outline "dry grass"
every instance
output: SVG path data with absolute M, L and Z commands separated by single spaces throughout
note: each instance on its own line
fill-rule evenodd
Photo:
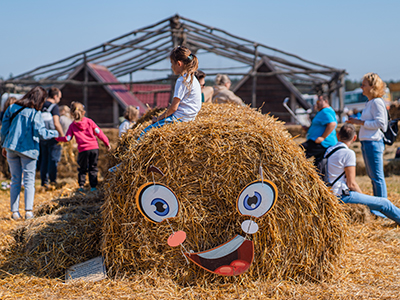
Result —
M 61 189 L 46 193 L 52 198 L 35 204 L 35 218 L 28 221 L 9 222 L 6 215 L 2 220 L 14 226 L 5 237 L 2 254 L 4 259 L 0 262 L 0 268 L 7 273 L 16 274 L 21 272 L 32 275 L 52 278 L 62 276 L 67 268 L 72 265 L 100 255 L 99 247 L 101 235 L 101 226 L 100 207 L 102 203 L 102 196 L 99 192 L 87 193 L 76 192 L 76 184 L 68 184 Z M 37 198 L 41 198 L 42 193 L 38 193 Z M 2 273 L 0 278 L 4 277 L 6 273 Z M 4 208 L 8 215 L 8 208 Z
M 25 254 L 17 254 L 9 251 L 18 244 L 15 233 L 21 228 L 31 228 L 32 236 L 47 236 L 49 241 L 57 237 L 51 234 L 58 228 L 56 224 L 58 216 L 75 215 L 75 219 L 83 219 L 82 207 L 86 207 L 87 217 L 96 215 L 90 209 L 95 209 L 103 200 L 101 196 L 76 194 L 77 185 L 74 178 L 70 180 L 60 189 L 50 192 L 38 191 L 35 198 L 35 213 L 41 215 L 37 220 L 16 222 L 9 220 L 9 192 L 0 190 L 0 299 L 174 299 L 339 299 L 399 299 L 400 289 L 400 227 L 395 226 L 392 221 L 385 219 L 376 219 L 363 212 L 365 218 L 350 223 L 347 238 L 347 245 L 342 256 L 334 268 L 332 278 L 319 281 L 298 283 L 294 280 L 282 280 L 258 278 L 254 279 L 244 276 L 239 277 L 236 281 L 222 280 L 218 282 L 207 281 L 205 285 L 195 283 L 189 286 L 180 285 L 174 280 L 152 269 L 140 271 L 127 277 L 121 275 L 95 283 L 79 282 L 64 285 L 62 278 L 64 269 L 74 263 L 80 262 L 95 256 L 95 251 L 85 257 L 80 243 L 91 244 L 97 252 L 100 248 L 98 239 L 91 242 L 79 241 L 74 248 L 68 250 L 59 267 L 58 271 L 50 275 L 47 271 L 42 273 L 29 267 L 29 257 Z M 400 207 L 400 176 L 391 176 L 386 178 L 390 200 Z M 366 176 L 358 176 L 357 179 L 364 192 L 371 194 L 372 190 L 369 180 Z M 58 244 L 54 244 L 54 249 L 74 238 L 72 234 L 61 235 Z M 63 222 L 64 226 L 60 232 L 69 228 L 68 222 Z M 30 244 L 26 242 L 18 246 L 26 247 Z M 62 199 L 68 199 L 62 206 Z M 43 240 L 36 240 L 39 246 Z M 41 260 L 40 255 L 36 259 Z

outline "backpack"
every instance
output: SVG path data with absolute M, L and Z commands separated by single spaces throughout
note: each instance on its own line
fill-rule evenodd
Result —
M 320 174 L 321 179 L 323 180 L 328 187 L 331 187 L 346 173 L 344 172 L 340 175 L 331 183 L 329 182 L 328 173 L 328 161 L 329 157 L 337 151 L 345 148 L 344 146 L 340 146 L 334 149 L 319 162 L 318 167 Z
M 51 112 L 54 107 L 57 104 L 53 103 L 48 107 L 47 108 L 43 108 L 42 113 L 42 117 L 45 124 L 46 129 L 50 129 L 54 130 L 55 128 L 54 122 L 53 120 L 53 116 Z
M 392 145 L 396 140 L 399 128 L 398 127 L 398 123 L 399 119 L 397 119 L 391 120 L 390 116 L 388 111 L 387 110 L 388 118 L 388 124 L 387 129 L 384 133 L 383 129 L 382 131 L 384 135 L 383 139 L 384 143 L 388 145 Z

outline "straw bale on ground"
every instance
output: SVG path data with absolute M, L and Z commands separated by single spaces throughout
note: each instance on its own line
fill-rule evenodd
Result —
M 395 119 L 400 118 L 400 103 L 398 102 L 393 102 L 390 106 L 389 112 L 392 119 Z
M 98 193 L 87 194 L 71 192 L 69 196 L 49 201 L 35 208 L 36 218 L 22 223 L 11 233 L 15 241 L 8 248 L 4 249 L 6 260 L 1 264 L 0 268 L 12 274 L 17 274 L 21 272 L 37 276 L 42 276 L 50 278 L 64 276 L 66 269 L 75 264 L 80 263 L 100 255 L 101 222 L 100 207 L 102 203 L 102 195 Z
M 279 193 L 277 203 L 268 215 L 256 220 L 261 229 L 251 237 L 255 244 L 255 260 L 246 275 L 248 279 L 267 278 L 299 280 L 321 280 L 331 275 L 338 257 L 342 251 L 347 230 L 346 220 L 341 205 L 319 178 L 311 163 L 305 159 L 304 153 L 294 141 L 281 122 L 246 107 L 205 104 L 194 122 L 178 123 L 151 130 L 139 142 L 135 141 L 146 123 L 127 133 L 121 142 L 124 147 L 117 148 L 116 156 L 121 163 L 117 171 L 106 178 L 104 185 L 106 195 L 103 210 L 103 236 L 102 249 L 110 274 L 135 273 L 150 270 L 165 274 L 181 283 L 199 282 L 206 283 L 217 278 L 191 263 L 187 264 L 179 248 L 172 248 L 167 245 L 167 238 L 172 233 L 167 223 L 155 224 L 145 220 L 136 207 L 135 195 L 140 185 L 152 181 L 152 175 L 146 174 L 147 167 L 153 165 L 164 171 L 165 177 L 156 176 L 156 180 L 170 187 L 178 197 L 181 208 L 178 216 L 170 221 L 174 230 L 184 230 L 187 234 L 185 248 L 196 252 L 210 249 L 228 241 L 236 234 L 242 234 L 241 223 L 248 218 L 239 215 L 236 209 L 236 199 L 241 190 L 249 183 L 259 178 L 259 165 L 263 167 L 263 177 L 275 183 Z
M 366 205 L 356 204 L 345 204 L 347 205 L 343 205 L 344 210 L 346 213 L 348 218 L 348 222 L 352 224 L 361 224 L 370 222 L 372 217 L 371 214 L 370 210 Z

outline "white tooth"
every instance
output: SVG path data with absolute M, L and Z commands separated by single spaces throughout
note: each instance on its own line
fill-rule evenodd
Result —
M 259 228 L 258 224 L 255 222 L 251 220 L 245 220 L 241 225 L 242 230 L 246 233 L 249 234 L 253 234 L 257 232 Z
M 199 256 L 203 258 L 210 259 L 217 259 L 225 256 L 235 251 L 242 245 L 245 240 L 245 238 L 239 235 L 237 235 L 232 239 L 228 242 L 215 248 L 205 251 L 196 254 Z

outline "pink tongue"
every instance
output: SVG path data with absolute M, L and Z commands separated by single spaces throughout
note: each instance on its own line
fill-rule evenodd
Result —
M 250 266 L 251 265 L 247 262 L 243 260 L 235 260 L 231 262 L 229 266 L 221 266 L 214 271 L 216 273 L 221 275 L 230 276 L 235 275 L 239 275 L 245 272 Z

